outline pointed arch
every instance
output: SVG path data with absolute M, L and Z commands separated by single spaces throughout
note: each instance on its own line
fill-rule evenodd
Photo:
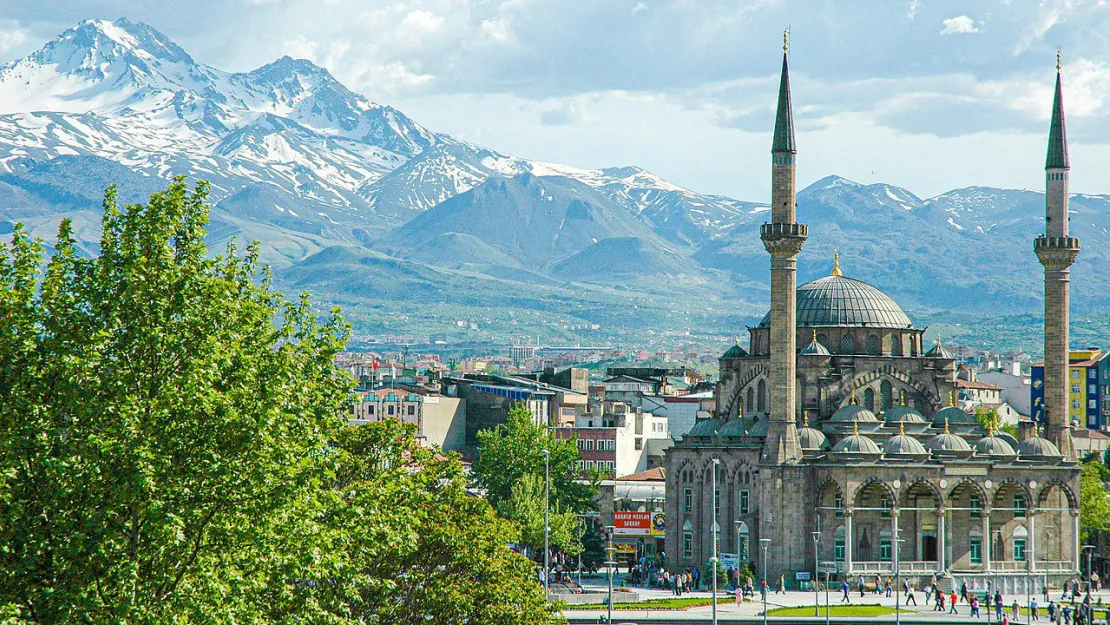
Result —
M 1035 500 L 1038 508 L 1042 507 L 1046 499 L 1054 489 L 1060 489 L 1068 501 L 1070 509 L 1077 510 L 1079 506 L 1078 498 L 1070 486 L 1065 482 L 1058 480 L 1051 480 L 1040 489 Z

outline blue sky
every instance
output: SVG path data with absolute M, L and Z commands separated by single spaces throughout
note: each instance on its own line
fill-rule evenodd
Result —
M 673 0 L 195 0 L 185 3 L 114 0 L 0 0 L 0 61 L 25 55 L 82 19 L 127 17 L 145 21 L 173 38 L 201 62 L 231 71 L 252 69 L 284 54 L 316 61 L 353 89 L 400 109 L 425 125 L 514 155 L 587 167 L 636 164 L 692 189 L 754 200 L 769 194 L 769 147 L 783 26 L 790 26 L 801 183 L 836 174 L 861 182 L 890 182 L 926 197 L 965 185 L 1043 188 L 1043 164 L 1057 45 L 1062 48 L 1074 191 L 1110 193 L 1110 2 L 1106 0 L 1023 2 Z

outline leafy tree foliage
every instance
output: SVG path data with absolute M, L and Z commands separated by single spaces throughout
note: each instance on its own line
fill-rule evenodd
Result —
M 18 620 L 45 623 L 374 623 L 439 622 L 510 623 L 548 623 L 539 583 L 523 583 L 532 567 L 504 546 L 517 537 L 483 501 L 466 497 L 460 464 L 418 448 L 411 432 L 346 426 L 351 378 L 333 365 L 349 331 L 337 312 L 320 321 L 305 297 L 291 304 L 275 291 L 254 247 L 210 258 L 206 246 L 207 184 L 190 189 L 180 179 L 144 204 L 118 208 L 114 189 L 106 194 L 99 258 L 79 255 L 69 222 L 62 223 L 52 257 L 44 264 L 42 248 L 20 226 L 0 248 L 0 542 L 0 602 Z
M 1102 532 L 1110 530 L 1110 497 L 1106 489 L 1106 483 L 1110 481 L 1110 469 L 1098 457 L 1086 459 L 1082 465 L 1082 471 L 1080 477 L 1080 516 L 1081 540 L 1087 542 L 1093 532 Z
M 993 408 L 989 409 L 980 408 L 976 410 L 975 419 L 979 426 L 986 430 L 991 431 L 1005 433 L 1017 438 L 1017 432 L 1016 427 L 1012 424 L 1004 422 L 997 410 Z
M 536 548 L 542 548 L 544 541 L 544 519 L 545 505 L 544 480 L 541 476 L 525 475 L 512 489 L 510 499 L 505 505 L 508 518 L 518 523 L 521 529 L 522 542 Z M 548 513 L 550 530 L 548 540 L 551 547 L 561 549 L 569 555 L 576 555 L 582 551 L 582 524 L 575 513 L 562 510 L 562 504 L 557 502 L 549 507 Z
M 581 473 L 578 464 L 580 457 L 575 439 L 559 439 L 546 427 L 533 422 L 531 414 L 524 405 L 517 404 L 510 409 L 506 424 L 478 433 L 478 459 L 472 467 L 472 476 L 475 486 L 485 489 L 488 501 L 503 517 L 510 518 L 512 514 L 509 504 L 514 486 L 528 475 L 544 478 L 544 449 L 550 451 L 549 470 L 551 480 L 551 501 L 567 512 L 583 513 L 593 507 L 593 498 L 596 493 L 596 482 L 577 481 Z

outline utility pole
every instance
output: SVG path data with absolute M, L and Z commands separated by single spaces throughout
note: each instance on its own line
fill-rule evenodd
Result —
M 549 579 L 550 575 L 549 564 L 549 529 L 550 531 L 549 520 L 550 485 L 549 458 L 550 454 L 549 450 L 545 449 L 541 451 L 544 457 L 545 467 L 545 497 L 544 520 L 544 582 L 545 594 L 549 593 Z
M 713 521 L 712 526 L 712 556 L 710 560 L 712 571 L 712 624 L 717 625 L 717 593 L 718 531 L 718 498 L 716 478 L 720 462 L 719 458 L 713 458 L 712 463 L 712 517 Z

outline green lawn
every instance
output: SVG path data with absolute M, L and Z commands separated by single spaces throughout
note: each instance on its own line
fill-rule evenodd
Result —
M 895 613 L 896 609 L 874 604 L 866 605 L 830 605 L 829 616 L 836 617 L 866 617 L 890 615 Z M 768 616 L 814 616 L 814 610 L 812 606 L 801 607 L 779 608 L 768 610 Z M 825 617 L 826 607 L 820 606 L 820 615 Z
M 694 607 L 708 606 L 712 604 L 712 599 L 704 597 L 696 598 L 672 598 L 654 599 L 638 602 L 616 602 L 612 605 L 614 610 L 643 610 L 648 609 L 671 610 L 679 610 Z M 572 610 L 587 610 L 606 609 L 606 603 L 592 603 L 579 605 L 568 605 L 563 609 Z M 722 604 L 727 601 L 723 598 L 719 598 L 717 603 Z

